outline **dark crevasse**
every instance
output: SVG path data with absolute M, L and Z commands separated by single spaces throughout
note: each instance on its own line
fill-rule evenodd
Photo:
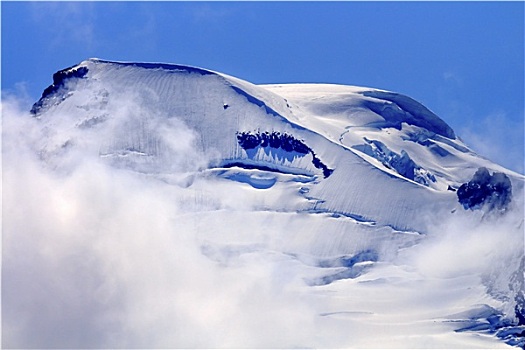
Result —
M 296 152 L 304 155 L 311 154 L 313 158 L 312 162 L 315 167 L 323 171 L 323 177 L 328 178 L 334 170 L 329 168 L 318 158 L 313 150 L 301 141 L 291 135 L 273 131 L 275 132 L 262 132 L 264 133 L 257 132 L 253 133 L 249 132 L 237 132 L 237 139 L 240 146 L 245 150 L 254 149 L 257 147 L 281 149 L 287 152 Z
M 372 250 L 366 250 L 351 256 L 344 256 L 333 259 L 323 259 L 318 262 L 318 266 L 322 268 L 338 268 L 336 267 L 345 268 L 342 271 L 315 279 L 309 283 L 313 285 L 326 285 L 338 280 L 347 279 L 353 279 L 360 276 L 371 268 L 371 263 L 377 262 L 379 258 L 378 253 Z M 369 264 L 362 264 L 367 263 Z
M 344 256 L 338 257 L 334 259 L 322 259 L 318 261 L 318 266 L 322 268 L 341 267 L 346 267 L 348 268 L 353 266 L 358 263 L 365 262 L 376 262 L 379 257 L 377 252 L 373 250 L 364 250 L 352 256 Z

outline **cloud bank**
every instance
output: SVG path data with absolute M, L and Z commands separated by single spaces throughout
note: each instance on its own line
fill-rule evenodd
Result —
M 474 334 L 453 333 L 454 325 L 444 322 L 447 315 L 483 303 L 499 306 L 512 314 L 513 303 L 509 301 L 508 278 L 516 269 L 523 252 L 523 212 L 522 193 L 517 193 L 514 212 L 503 218 L 482 217 L 481 212 L 459 212 L 445 223 L 437 216 L 430 220 L 428 236 L 418 245 L 404 250 L 393 260 L 379 263 L 366 274 L 355 280 L 342 280 L 326 286 L 310 286 L 308 281 L 327 272 L 292 256 L 285 248 L 288 239 L 312 228 L 308 218 L 255 211 L 250 199 L 257 189 L 226 185 L 210 178 L 188 180 L 188 175 L 206 161 L 206 155 L 194 152 L 195 135 L 181 124 L 164 125 L 173 164 L 181 177 L 154 177 L 118 166 L 88 152 L 89 143 L 71 154 L 66 163 L 45 162 L 36 150 L 46 139 L 36 120 L 19 109 L 16 100 L 3 100 L 3 207 L 2 346 L 8 348 L 105 348 L 360 347 L 456 347 L 460 346 L 497 347 L 504 345 L 493 338 L 481 339 Z M 115 114 L 140 116 L 141 110 L 131 107 Z

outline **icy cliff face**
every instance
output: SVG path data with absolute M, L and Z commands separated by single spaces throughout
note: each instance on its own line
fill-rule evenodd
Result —
M 490 210 L 523 206 L 522 199 L 512 197 L 523 190 L 524 178 L 477 155 L 464 144 L 444 121 L 416 101 L 400 94 L 371 88 L 323 84 L 256 85 L 227 75 L 199 68 L 169 64 L 117 62 L 91 59 L 56 73 L 52 83 L 31 110 L 40 136 L 30 141 L 34 151 L 49 169 L 61 174 L 74 173 L 88 161 L 166 186 L 166 193 L 177 190 L 173 198 L 184 211 L 177 217 L 181 222 L 191 217 L 192 238 L 198 245 L 199 255 L 221 266 L 231 266 L 248 256 L 279 256 L 291 270 L 297 271 L 305 285 L 328 295 L 334 290 L 344 299 L 345 295 L 376 293 L 379 289 L 368 290 L 369 286 L 395 286 L 395 300 L 412 303 L 412 296 L 403 294 L 414 288 L 425 273 L 404 265 L 421 247 L 427 236 L 436 233 L 435 222 L 464 216 L 473 221 L 470 209 Z M 486 278 L 482 288 L 472 280 L 470 269 L 448 274 L 441 285 L 450 288 L 460 282 L 469 286 L 461 300 L 471 300 L 460 320 L 448 317 L 458 314 L 456 299 L 446 304 L 451 310 L 431 310 L 432 319 L 443 318 L 459 322 L 466 331 L 488 323 L 492 332 L 515 325 L 515 318 L 523 317 L 523 294 L 517 281 L 509 288 L 508 277 L 519 269 L 520 259 L 504 257 L 511 271 L 496 278 Z M 329 325 L 341 319 L 342 311 L 325 303 L 316 323 Z M 488 288 L 497 301 L 478 312 L 469 312 L 472 305 L 486 303 L 487 294 L 479 289 Z M 431 278 L 423 284 L 438 298 L 441 294 Z M 431 275 L 444 258 L 440 255 L 427 272 Z M 271 346 L 290 347 L 301 343 L 283 342 Z M 381 304 L 372 304 L 370 309 L 380 313 Z M 325 347 L 327 343 L 312 343 L 304 346 Z M 490 275 L 487 268 L 474 278 Z M 391 295 L 376 295 L 389 303 Z M 400 280 L 416 284 L 407 289 Z M 349 343 L 333 343 L 344 348 Z
M 274 132 L 270 133 L 266 132 L 253 134 L 248 132 L 237 133 L 238 141 L 241 147 L 248 153 L 252 150 L 252 154 L 255 154 L 259 148 L 263 148 L 265 153 L 275 153 L 278 158 L 280 153 L 283 153 L 285 157 L 302 157 L 308 154 L 312 155 L 312 164 L 317 168 L 322 170 L 325 178 L 329 177 L 334 170 L 330 169 L 318 159 L 312 149 L 299 140 L 295 139 L 292 135 L 284 134 L 282 135 L 278 132 Z
M 458 189 L 457 193 L 459 201 L 465 209 L 479 209 L 484 206 L 489 210 L 497 209 L 498 210 L 503 210 L 507 209 L 511 202 L 512 198 L 512 186 L 509 177 L 503 173 L 495 172 L 491 175 L 486 168 L 480 168 L 469 182 L 464 184 Z

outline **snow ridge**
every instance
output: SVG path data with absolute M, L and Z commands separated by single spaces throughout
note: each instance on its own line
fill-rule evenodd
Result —
M 385 101 L 391 102 L 391 104 L 384 104 L 379 106 L 373 103 L 368 103 L 368 106 L 377 113 L 383 116 L 389 122 L 398 127 L 403 122 L 424 128 L 435 133 L 451 139 L 455 139 L 456 135 L 450 126 L 428 109 L 421 104 L 410 98 L 400 94 L 378 90 L 362 91 L 363 96 L 371 97 Z

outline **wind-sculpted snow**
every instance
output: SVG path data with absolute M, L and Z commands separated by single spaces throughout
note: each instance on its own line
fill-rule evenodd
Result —
M 184 65 L 180 65 L 163 63 L 136 62 L 117 62 L 121 66 L 127 66 L 143 68 L 147 69 L 164 70 L 169 72 L 171 71 L 175 72 L 196 73 L 202 75 L 212 75 L 216 73 L 201 68 Z M 92 61 L 100 63 L 110 64 L 114 64 L 115 62 L 98 59 L 91 59 Z
M 512 199 L 512 185 L 508 176 L 503 173 L 495 172 L 491 175 L 487 169 L 483 167 L 478 169 L 470 181 L 461 185 L 457 191 L 458 200 L 464 208 L 473 210 L 485 207 L 489 211 L 494 209 L 499 210 L 503 210 L 507 209 Z
M 436 135 L 426 130 L 422 130 L 419 132 L 408 132 L 406 136 L 402 136 L 402 139 L 405 140 L 415 142 L 427 148 L 432 153 L 441 157 L 446 157 L 451 155 L 451 152 L 448 151 L 443 147 L 438 144 L 434 138 L 436 138 Z
M 58 73 L 31 113 L 3 96 L 2 348 L 10 348 L 458 348 L 499 348 L 523 344 L 524 295 L 523 270 L 523 177 L 478 156 L 428 110 L 408 98 L 370 88 L 323 84 L 257 85 L 220 73 L 194 67 L 157 63 L 111 62 L 92 58 Z M 470 203 L 477 200 L 473 182 L 488 190 L 483 206 L 507 207 L 496 215 L 488 215 L 482 210 L 462 210 L 458 192 Z M 472 180 L 472 174 L 483 167 L 493 172 L 488 181 Z
M 231 87 L 234 91 L 240 95 L 245 97 L 248 101 L 249 102 L 255 104 L 256 106 L 264 108 L 265 112 L 274 116 L 281 117 L 276 111 L 267 105 L 267 104 L 253 96 L 249 94 L 240 88 L 236 86 L 232 85 Z
M 394 153 L 401 154 L 403 150 L 420 167 L 434 176 L 436 181 L 428 180 L 428 188 L 440 191 L 446 191 L 448 187 L 457 188 L 471 176 L 472 167 L 467 164 L 476 164 L 475 169 L 483 166 L 495 168 L 491 162 L 486 162 L 461 141 L 447 124 L 428 109 L 417 102 L 403 95 L 371 88 L 328 84 L 281 84 L 279 85 L 263 85 L 267 90 L 285 98 L 290 107 L 286 118 L 308 129 L 314 130 L 332 142 L 353 150 L 367 143 L 365 139 L 378 141 Z M 400 175 L 381 162 L 370 162 L 375 166 L 389 174 Z M 357 156 L 363 156 L 363 152 L 356 151 Z M 370 161 L 370 157 L 364 156 L 363 160 Z
M 371 90 L 362 92 L 363 96 L 372 97 L 381 100 L 391 102 L 389 103 L 369 103 L 368 106 L 375 112 L 384 117 L 386 121 L 392 123 L 392 126 L 399 127 L 402 122 L 415 125 L 451 139 L 455 139 L 456 135 L 450 126 L 449 126 L 441 119 L 421 104 L 406 96 L 395 93 L 377 90 Z

